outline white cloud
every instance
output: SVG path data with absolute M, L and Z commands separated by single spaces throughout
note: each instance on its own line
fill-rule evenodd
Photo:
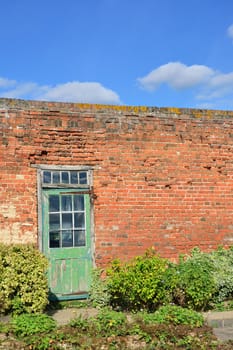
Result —
M 3 92 L 1 93 L 1 97 L 12 98 L 23 98 L 26 96 L 30 96 L 31 98 L 35 98 L 39 95 L 37 94 L 40 93 L 46 89 L 47 87 L 40 86 L 35 83 L 31 83 L 30 82 L 26 83 L 16 83 L 14 88 Z
M 227 30 L 227 34 L 233 41 L 233 24 L 229 26 Z
M 233 94 L 233 72 L 227 73 L 229 74 L 224 74 L 216 71 L 213 77 L 209 80 L 207 84 L 203 86 L 200 92 L 196 97 L 199 99 L 205 99 L 209 100 L 221 98 Z M 232 95 L 231 98 L 232 100 Z
M 212 69 L 206 66 L 202 65 L 198 65 L 186 66 L 185 64 L 178 62 L 171 62 L 157 68 L 153 70 L 148 74 L 144 77 L 137 79 L 142 87 L 148 90 L 154 90 L 158 88 L 162 84 L 167 84 L 175 89 L 187 89 L 205 82 L 211 77 L 214 73 Z
M 214 103 L 206 102 L 202 103 L 198 103 L 196 106 L 196 108 L 201 109 L 215 109 L 216 107 Z
M 12 80 L 0 77 L 0 88 L 7 88 L 15 85 L 16 83 L 16 81 L 14 80 Z
M 111 104 L 121 104 L 120 98 L 117 93 L 112 90 L 105 87 L 99 83 L 95 82 L 76 82 L 78 81 L 69 82 L 52 86 L 44 85 L 39 85 L 35 83 L 31 82 L 21 83 L 3 78 L 0 78 L 0 96 L 8 98 L 20 98 L 40 100 L 60 101 L 71 102 L 88 103 Z
M 210 105 L 214 99 L 216 103 L 219 98 L 228 98 L 229 101 L 232 100 L 233 90 L 233 72 L 223 73 L 204 65 L 194 65 L 188 66 L 179 62 L 170 62 L 155 69 L 145 76 L 138 79 L 139 83 L 144 89 L 152 91 L 157 90 L 163 83 L 176 90 L 183 90 L 192 88 L 191 92 L 196 100 L 204 100 L 203 105 Z
M 233 72 L 226 74 L 219 73 L 215 72 L 217 73 L 210 79 L 209 84 L 212 87 L 231 87 L 233 86 Z
M 119 96 L 113 91 L 103 86 L 99 83 L 93 82 L 68 82 L 68 83 L 57 85 L 53 87 L 48 88 L 48 90 L 43 94 L 39 96 L 39 99 L 46 100 L 54 100 L 74 102 L 78 102 L 89 103 L 87 102 L 96 103 L 117 104 L 121 103 L 120 102 Z

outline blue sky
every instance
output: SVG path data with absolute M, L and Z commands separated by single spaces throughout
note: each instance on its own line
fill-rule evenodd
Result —
M 0 41 L 1 45 L 0 68 L 0 97 L 56 101 L 153 106 L 164 107 L 183 107 L 233 110 L 233 0 L 75 0 L 1 0 Z

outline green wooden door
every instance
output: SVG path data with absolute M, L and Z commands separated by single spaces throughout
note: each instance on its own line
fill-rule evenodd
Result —
M 66 300 L 69 299 L 79 299 L 87 296 L 90 286 L 90 279 L 92 263 L 90 228 L 90 201 L 89 194 L 73 189 L 44 189 L 42 193 L 42 207 L 43 235 L 42 239 L 43 251 L 49 260 L 48 278 L 50 291 L 50 299 Z

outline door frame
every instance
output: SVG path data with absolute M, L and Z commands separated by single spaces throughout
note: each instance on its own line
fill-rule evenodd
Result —
M 43 253 L 43 219 L 42 215 L 43 209 L 43 202 L 42 198 L 43 188 L 47 188 L 43 184 L 42 179 L 43 171 L 86 171 L 88 178 L 88 185 L 68 186 L 61 185 L 55 186 L 48 186 L 48 188 L 67 189 L 72 189 L 82 191 L 89 192 L 90 196 L 90 243 L 91 255 L 92 267 L 95 268 L 94 249 L 94 218 L 93 197 L 94 199 L 93 190 L 93 172 L 94 168 L 89 166 L 67 166 L 61 165 L 63 166 L 55 165 L 32 165 L 32 167 L 37 169 L 37 185 L 38 219 L 38 246 L 39 250 Z M 67 297 L 67 300 L 71 299 Z

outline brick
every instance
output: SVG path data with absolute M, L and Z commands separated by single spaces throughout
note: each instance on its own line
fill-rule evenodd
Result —
M 0 177 L 1 181 L 0 194 L 0 240 L 6 242 L 38 242 L 37 185 L 37 174 L 32 165 L 44 164 L 51 165 L 93 165 L 93 186 L 96 197 L 94 201 L 94 215 L 95 255 L 97 265 L 104 265 L 116 256 L 125 259 L 144 252 L 146 248 L 154 246 L 161 255 L 172 259 L 198 245 L 203 249 L 209 250 L 221 244 L 225 246 L 230 245 L 233 239 L 232 221 L 233 197 L 232 129 L 233 125 L 233 111 L 204 111 L 189 109 L 180 109 L 90 105 L 54 103 L 0 99 Z

